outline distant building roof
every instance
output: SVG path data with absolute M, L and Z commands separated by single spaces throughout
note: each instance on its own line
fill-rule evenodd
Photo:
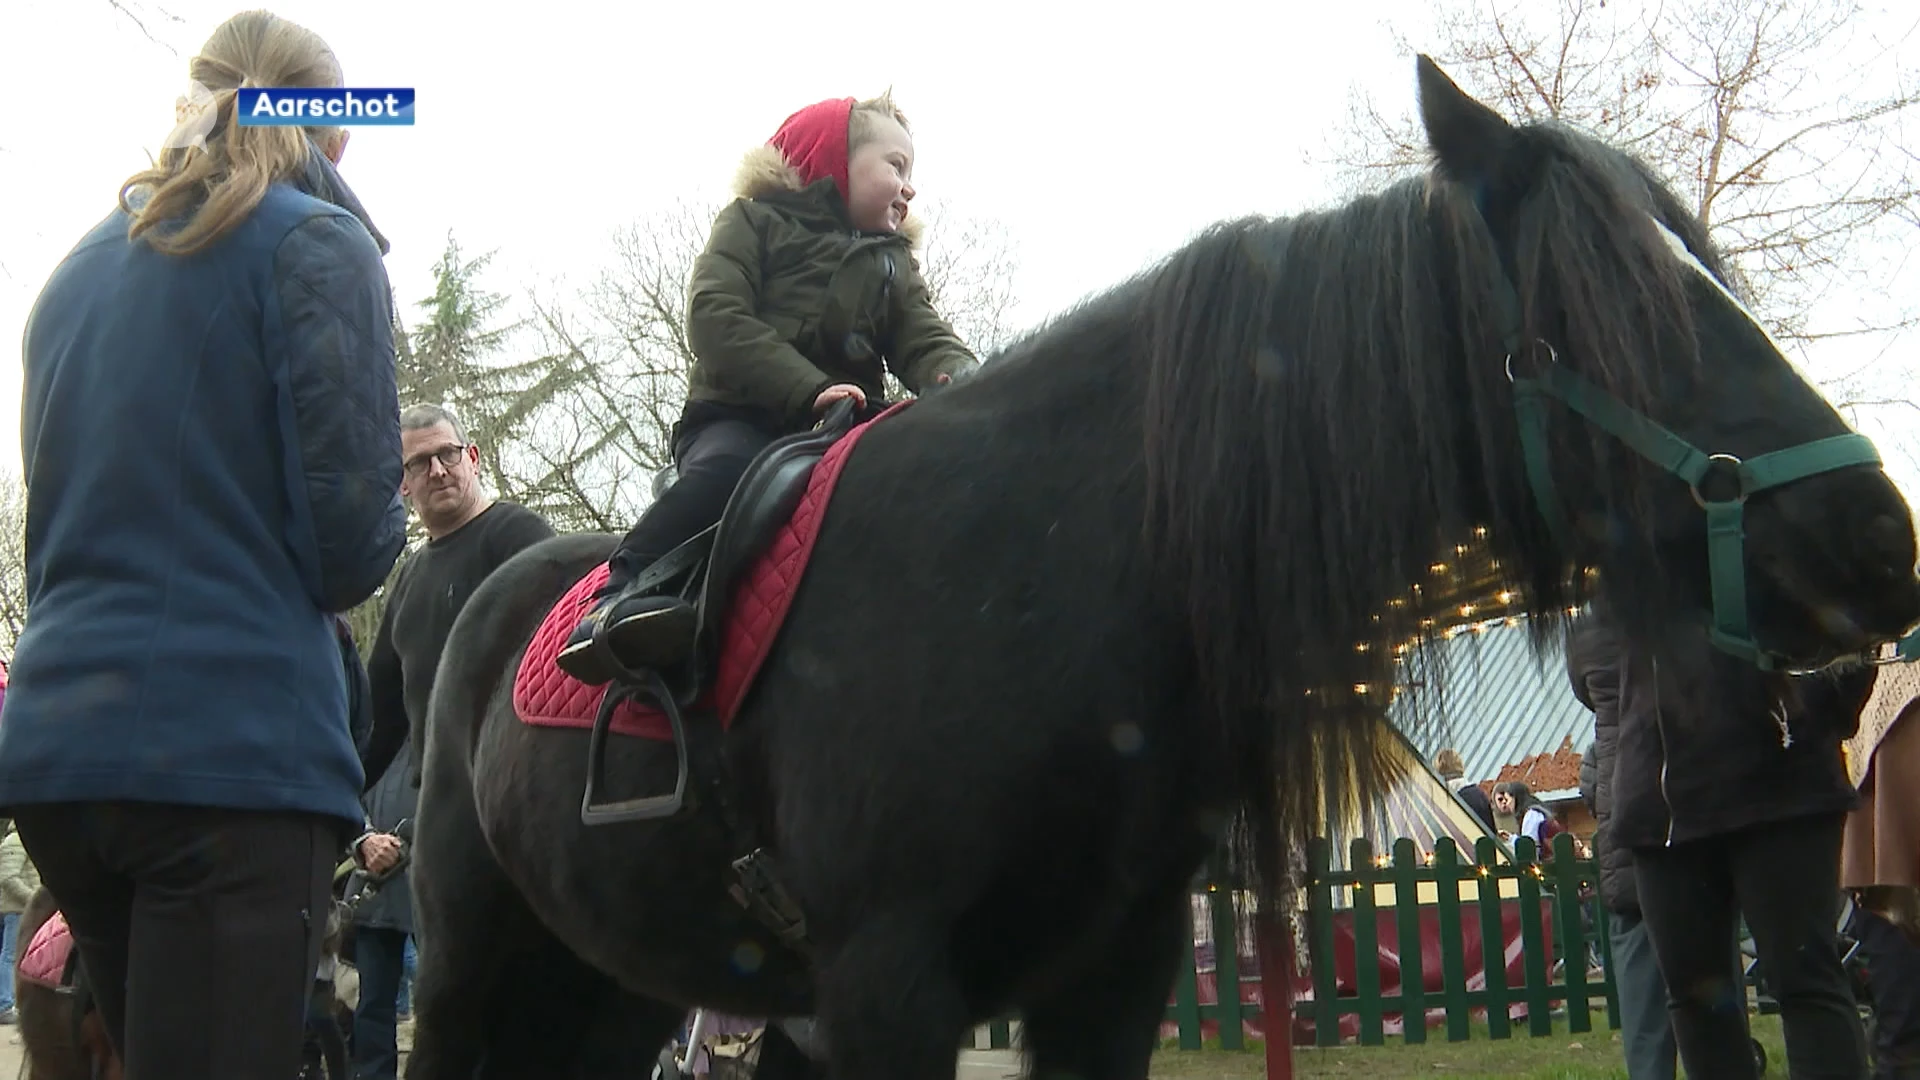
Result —
M 1551 752 L 1532 755 L 1516 763 L 1503 766 L 1495 777 L 1484 784 L 1490 789 L 1495 782 L 1518 781 L 1525 784 L 1534 796 L 1546 802 L 1546 794 L 1573 790 L 1576 797 L 1579 784 L 1579 771 L 1583 754 L 1574 750 L 1572 738 L 1568 735 L 1557 749 Z
M 1592 745 L 1594 717 L 1573 695 L 1566 676 L 1564 653 L 1559 642 L 1551 643 L 1543 657 L 1535 658 L 1524 623 L 1495 622 L 1462 632 L 1440 645 L 1445 657 L 1443 705 L 1416 724 L 1408 693 L 1397 696 L 1388 714 L 1429 762 L 1441 748 L 1453 747 L 1462 757 L 1467 780 L 1480 781 L 1515 778 L 1501 775 L 1506 766 L 1524 766 L 1542 756 L 1553 759 L 1562 751 L 1572 754 L 1574 774 L 1542 773 L 1543 784 L 1522 776 L 1534 791 L 1577 785 L 1577 760 Z

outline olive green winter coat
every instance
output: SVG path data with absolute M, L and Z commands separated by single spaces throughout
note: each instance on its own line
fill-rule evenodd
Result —
M 883 371 L 889 368 L 908 390 L 919 394 L 942 374 L 957 377 L 976 367 L 977 360 L 934 308 L 912 250 L 919 230 L 912 218 L 898 233 L 862 233 L 854 230 L 832 178 L 801 187 L 798 175 L 771 146 L 750 152 L 735 183 L 737 198 L 717 215 L 705 251 L 695 260 L 689 291 L 686 331 L 695 360 L 690 377 L 691 400 L 753 409 L 781 432 L 803 430 L 812 424 L 812 401 L 829 384 L 858 384 L 873 403 L 884 398 Z

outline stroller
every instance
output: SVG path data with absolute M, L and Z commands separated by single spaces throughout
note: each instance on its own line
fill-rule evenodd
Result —
M 766 1023 L 721 1015 L 705 1009 L 694 1010 L 679 1037 L 662 1050 L 648 1080 L 691 1080 L 696 1076 L 708 1080 L 750 1080 L 755 1070 Z M 820 1056 L 813 1022 L 810 1018 L 774 1021 L 802 1052 L 818 1060 Z
M 763 1025 L 721 1015 L 705 1009 L 694 1010 L 677 1038 L 661 1051 L 649 1080 L 689 1080 L 699 1075 L 711 1080 L 744 1080 L 752 1074 L 757 1047 L 763 1031 Z

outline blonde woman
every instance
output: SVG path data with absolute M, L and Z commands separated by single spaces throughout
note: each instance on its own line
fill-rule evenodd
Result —
M 331 615 L 361 603 L 380 585 L 402 547 L 401 463 L 390 302 L 379 236 L 335 168 L 347 141 L 339 129 L 238 126 L 233 107 L 237 88 L 342 86 L 335 54 L 311 31 L 264 12 L 245 12 L 221 24 L 190 63 L 191 88 L 158 163 L 123 184 L 117 206 L 55 268 L 31 311 L 24 346 L 23 443 L 30 612 L 16 650 L 0 742 L 0 812 L 11 814 L 48 888 L 59 898 L 111 1040 L 131 1077 L 209 1080 L 296 1076 L 305 1001 L 316 968 L 332 868 L 361 817 L 362 770 L 349 729 L 347 681 Z

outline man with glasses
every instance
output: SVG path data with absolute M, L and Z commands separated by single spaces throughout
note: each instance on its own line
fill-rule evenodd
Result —
M 390 585 L 377 635 L 367 663 L 373 722 L 366 755 L 367 831 L 353 844 L 355 858 L 366 873 L 379 874 L 394 866 L 404 849 L 394 828 L 416 812 L 416 764 L 407 739 L 413 722 L 424 722 L 433 676 L 456 615 L 485 577 L 515 553 L 555 533 L 543 518 L 522 506 L 488 497 L 479 483 L 478 448 L 470 442 L 454 415 L 442 406 L 421 403 L 400 414 L 403 470 L 400 492 L 420 518 L 429 540 L 405 557 Z M 412 927 L 410 889 L 403 869 L 356 911 L 354 959 L 361 980 L 354 1025 L 354 1075 L 362 1080 L 393 1080 L 397 1071 L 397 1006 Z

